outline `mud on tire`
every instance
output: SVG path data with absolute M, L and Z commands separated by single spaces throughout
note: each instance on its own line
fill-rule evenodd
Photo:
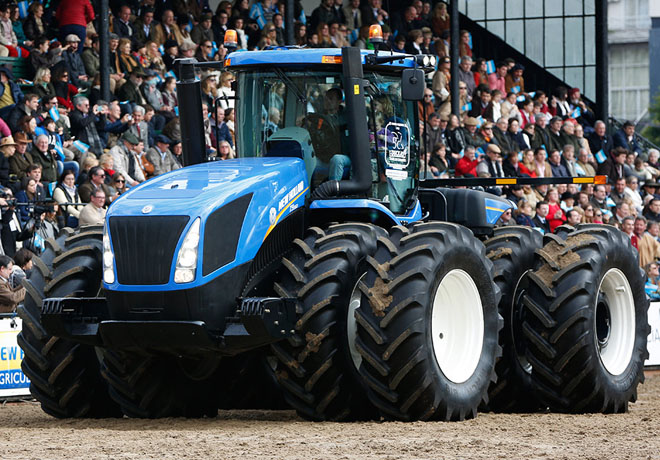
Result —
M 360 381 L 352 355 L 347 320 L 352 294 L 359 279 L 366 270 L 364 263 L 366 256 L 374 253 L 377 236 L 386 234 L 385 230 L 368 224 L 348 223 L 332 225 L 324 230 L 314 227 L 309 230 L 304 240 L 295 239 L 292 252 L 283 259 L 283 267 L 275 286 L 276 293 L 283 297 L 298 298 L 298 310 L 299 318 L 295 326 L 295 335 L 286 341 L 272 345 L 272 350 L 279 362 L 276 374 L 287 401 L 302 417 L 312 420 L 327 420 L 338 421 L 373 418 L 379 414 L 369 402 Z
M 617 413 L 627 411 L 628 401 L 635 401 L 638 384 L 643 381 L 643 364 L 648 355 L 646 346 L 649 329 L 647 318 L 648 301 L 644 291 L 644 279 L 638 264 L 637 255 L 626 235 L 612 226 L 581 226 L 564 240 L 556 237 L 537 252 L 541 263 L 535 272 L 528 274 L 529 286 L 523 299 L 526 312 L 523 329 L 527 345 L 528 360 L 532 366 L 532 385 L 540 400 L 555 411 L 576 413 L 593 412 Z
M 529 365 L 524 357 L 524 341 L 522 337 L 522 312 L 521 295 L 524 290 L 524 274 L 535 267 L 535 250 L 543 247 L 543 237 L 539 232 L 529 227 L 496 227 L 493 237 L 485 241 L 487 257 L 491 260 L 494 266 L 494 280 L 502 294 L 498 309 L 504 321 L 504 326 L 500 332 L 500 344 L 502 348 L 502 356 L 498 361 L 495 368 L 498 380 L 489 387 L 489 401 L 487 409 L 499 412 L 527 412 L 539 409 L 539 402 L 531 390 Z
M 493 281 L 492 264 L 486 257 L 485 247 L 466 227 L 447 223 L 421 223 L 408 228 L 394 226 L 389 237 L 379 237 L 377 253 L 369 261 L 369 270 L 360 285 L 362 305 L 356 312 L 358 331 L 356 346 L 363 358 L 360 373 L 368 384 L 370 400 L 388 417 L 400 420 L 462 420 L 476 416 L 478 406 L 487 401 L 488 386 L 495 378 L 494 365 L 501 352 L 498 342 L 498 333 L 503 324 L 496 308 L 500 299 L 499 289 Z
M 31 381 L 30 390 L 34 398 L 38 400 L 46 413 L 58 418 L 79 417 L 97 418 L 122 416 L 119 407 L 109 398 L 107 386 L 100 375 L 98 359 L 94 347 L 77 343 L 49 335 L 42 325 L 40 319 L 43 298 L 73 296 L 94 297 L 99 294 L 101 284 L 102 226 L 84 227 L 76 232 L 66 227 L 55 240 L 46 240 L 46 249 L 40 256 L 33 259 L 34 267 L 30 279 L 22 281 L 27 291 L 24 304 L 18 307 L 18 314 L 23 321 L 23 328 L 17 339 L 25 354 L 22 363 L 22 370 Z

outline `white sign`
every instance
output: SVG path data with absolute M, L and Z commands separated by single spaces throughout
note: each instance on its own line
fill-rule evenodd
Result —
M 18 345 L 16 340 L 18 334 L 21 330 L 22 322 L 19 317 L 0 319 L 0 399 L 12 396 L 30 396 L 29 387 L 30 381 L 21 370 L 21 362 L 23 358 L 23 351 Z
M 648 337 L 648 347 L 649 357 L 644 366 L 660 366 L 660 302 L 651 302 L 648 312 L 648 321 L 651 327 L 651 331 Z

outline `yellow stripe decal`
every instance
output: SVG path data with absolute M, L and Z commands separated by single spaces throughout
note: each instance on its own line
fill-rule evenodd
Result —
M 492 207 L 488 206 L 485 207 L 487 210 L 496 211 L 500 212 L 499 211 L 503 212 L 507 210 L 508 208 L 505 209 Z
M 590 177 L 575 177 L 577 178 L 573 178 L 573 183 L 581 183 L 590 184 L 594 182 L 594 178 Z
M 308 187 L 301 192 L 292 199 L 279 213 L 276 217 L 275 221 L 269 228 L 264 238 L 264 241 L 275 227 L 283 213 L 302 195 L 306 194 L 304 193 L 310 188 Z
M 513 178 L 509 178 L 499 179 L 500 178 L 496 179 L 496 184 L 499 185 L 514 185 L 517 183 L 517 179 Z

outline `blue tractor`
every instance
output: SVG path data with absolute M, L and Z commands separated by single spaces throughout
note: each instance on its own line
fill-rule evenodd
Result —
M 24 371 L 31 379 L 31 391 L 47 413 L 57 417 L 131 417 L 211 416 L 253 394 L 263 402 L 279 393 L 301 416 L 313 420 L 355 420 L 382 417 L 401 420 L 461 420 L 475 416 L 478 409 L 505 410 L 547 407 L 562 411 L 622 411 L 634 397 L 646 352 L 646 298 L 634 251 L 624 234 L 604 227 L 564 228 L 557 237 L 517 226 L 494 230 L 495 221 L 513 205 L 507 200 L 472 188 L 446 188 L 447 182 L 420 179 L 420 145 L 418 109 L 427 73 L 434 69 L 434 58 L 360 50 L 283 48 L 256 52 L 233 52 L 221 63 L 179 62 L 179 95 L 185 167 L 150 180 L 121 196 L 110 206 L 104 226 L 63 231 L 36 261 L 25 303 L 18 309 L 25 326 L 18 341 L 25 352 Z M 236 159 L 208 162 L 197 70 L 229 69 L 236 74 Z M 515 179 L 468 179 L 456 186 L 515 183 Z

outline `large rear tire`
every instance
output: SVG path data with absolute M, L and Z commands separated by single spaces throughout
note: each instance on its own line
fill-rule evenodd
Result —
M 34 398 L 38 400 L 46 413 L 59 418 L 78 417 L 82 418 L 117 417 L 122 416 L 119 407 L 109 398 L 107 386 L 100 375 L 98 358 L 94 347 L 77 343 L 49 335 L 40 322 L 41 306 L 44 298 L 73 296 L 94 297 L 100 293 L 101 285 L 102 226 L 82 227 L 74 233 L 71 229 L 64 229 L 56 239 L 46 241 L 46 249 L 40 256 L 33 259 L 34 267 L 30 279 L 24 281 L 27 292 L 23 305 L 18 307 L 18 314 L 23 321 L 23 328 L 17 340 L 25 355 L 22 364 L 22 370 L 31 381 L 30 390 Z
M 281 273 L 275 284 L 276 293 L 283 297 L 298 298 L 298 310 L 299 318 L 295 326 L 295 336 L 271 346 L 280 363 L 276 374 L 287 401 L 303 418 L 319 421 L 335 421 L 360 420 L 376 417 L 378 413 L 368 400 L 357 371 L 359 356 L 351 352 L 354 335 L 354 316 L 349 314 L 355 306 L 355 294 L 358 281 L 366 270 L 364 259 L 375 252 L 377 236 L 387 234 L 384 230 L 373 225 L 357 223 L 333 224 L 325 230 L 312 227 L 304 240 L 295 239 L 292 252 L 283 259 Z
M 643 381 L 643 363 L 648 356 L 647 339 L 649 328 L 647 315 L 648 303 L 644 289 L 644 279 L 638 264 L 637 255 L 626 235 L 611 226 L 589 226 L 567 236 L 566 240 L 555 238 L 538 251 L 541 263 L 536 271 L 529 274 L 529 287 L 523 298 L 526 312 L 523 328 L 527 344 L 528 359 L 532 366 L 532 384 L 539 398 L 554 411 L 575 413 L 596 412 L 613 413 L 626 412 L 629 400 L 635 402 L 638 384 Z
M 498 360 L 495 369 L 498 378 L 496 383 L 492 383 L 489 389 L 489 402 L 487 408 L 497 412 L 531 412 L 539 409 L 539 402 L 531 389 L 531 368 L 525 356 L 525 343 L 522 336 L 522 304 L 520 300 L 525 289 L 525 274 L 534 268 L 535 260 L 535 250 L 543 247 L 543 235 L 530 227 L 520 227 L 514 226 L 496 228 L 493 237 L 485 242 L 487 256 L 494 265 L 494 280 L 502 294 L 498 309 L 505 323 L 500 333 L 500 344 L 502 348 L 502 357 Z
M 445 223 L 422 223 L 409 228 L 393 227 L 389 237 L 379 237 L 377 253 L 369 261 L 369 270 L 360 285 L 362 304 L 356 311 L 358 330 L 356 345 L 363 359 L 360 371 L 368 385 L 370 399 L 386 416 L 400 420 L 462 420 L 476 416 L 478 405 L 487 402 L 487 391 L 490 383 L 495 380 L 494 364 L 501 351 L 497 341 L 502 322 L 497 310 L 500 297 L 499 290 L 493 281 L 492 263 L 487 259 L 484 246 L 466 227 Z

